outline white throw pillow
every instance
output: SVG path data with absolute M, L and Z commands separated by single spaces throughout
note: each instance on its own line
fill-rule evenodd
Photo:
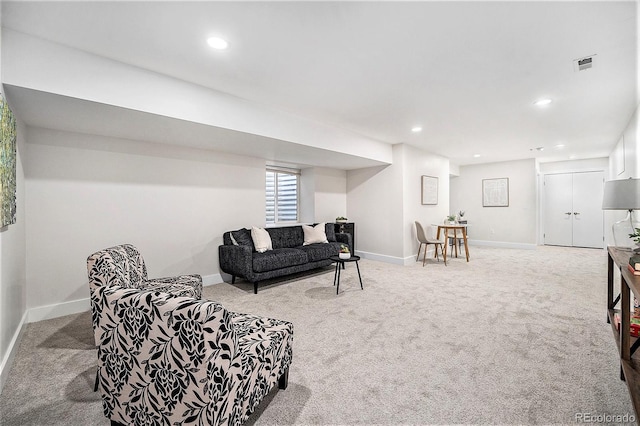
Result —
M 318 223 L 315 227 L 307 225 L 301 225 L 304 233 L 304 241 L 303 245 L 307 245 L 315 243 L 328 243 L 328 242 L 325 230 L 325 223 Z
M 264 228 L 260 228 L 253 226 L 251 230 L 251 235 L 256 251 L 262 253 L 272 249 L 272 242 L 269 234 Z

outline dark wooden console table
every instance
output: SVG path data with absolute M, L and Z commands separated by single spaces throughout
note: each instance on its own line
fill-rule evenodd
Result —
M 640 300 L 640 276 L 636 276 L 629 271 L 627 267 L 632 251 L 608 246 L 608 280 L 607 303 L 608 310 L 607 321 L 611 324 L 615 340 L 619 350 L 621 367 L 621 379 L 626 381 L 637 419 L 640 407 L 640 358 L 634 355 L 640 344 L 640 339 L 633 338 L 630 334 L 630 325 L 631 293 Z M 614 299 L 614 267 L 620 271 L 621 278 L 620 293 Z M 616 327 L 614 318 L 616 314 L 620 315 L 620 332 Z M 615 308 L 620 302 L 620 309 Z
M 355 238 L 355 222 L 335 222 L 334 225 L 334 229 L 336 233 L 346 233 L 351 235 L 352 247 L 350 247 L 351 253 L 355 254 L 356 249 Z

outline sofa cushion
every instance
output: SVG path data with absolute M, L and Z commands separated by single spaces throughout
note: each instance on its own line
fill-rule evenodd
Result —
M 238 245 L 251 247 L 251 251 L 255 251 L 255 247 L 251 235 L 251 230 L 243 228 L 236 231 L 232 231 L 230 234 Z
M 341 243 L 333 242 L 331 243 L 320 243 L 312 244 L 300 247 L 298 248 L 302 251 L 305 252 L 308 258 L 309 262 L 313 262 L 327 259 L 331 256 L 336 255 L 339 253 Z
M 273 249 L 272 244 L 271 238 L 269 234 L 265 229 L 253 226 L 251 230 L 251 235 L 256 252 L 262 253 Z
M 263 253 L 253 253 L 253 270 L 256 272 L 264 272 L 287 267 L 299 265 L 309 262 L 306 252 L 300 250 L 291 248 L 280 248 L 267 251 Z
M 291 226 L 287 227 L 266 228 L 272 239 L 272 245 L 274 249 L 281 248 L 295 248 L 303 245 L 304 239 L 304 235 L 301 226 Z
M 304 241 L 303 245 L 307 245 L 317 243 L 326 243 L 328 242 L 325 229 L 325 223 L 321 223 L 314 226 L 302 225 L 303 232 L 304 236 Z

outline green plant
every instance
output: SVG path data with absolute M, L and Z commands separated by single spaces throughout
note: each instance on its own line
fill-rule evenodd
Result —
M 345 220 L 343 221 L 349 220 L 346 217 L 342 216 L 338 216 L 337 218 L 336 216 L 336 221 Z
M 450 221 L 454 221 L 456 220 L 456 216 L 452 214 L 451 214 L 447 216 L 447 220 Z
M 631 234 L 629 234 L 629 238 L 631 238 L 638 244 L 640 244 L 640 228 L 635 228 L 635 232 Z
M 350 251 L 348 246 L 343 244 L 341 244 L 340 249 L 340 253 L 349 253 Z

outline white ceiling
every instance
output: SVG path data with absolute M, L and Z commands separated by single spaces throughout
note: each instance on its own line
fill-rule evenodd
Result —
M 135 2 L 2 2 L 2 26 L 171 76 L 370 137 L 390 144 L 406 143 L 446 157 L 459 165 L 536 157 L 548 161 L 608 156 L 638 103 L 637 94 L 638 65 L 637 2 Z M 230 42 L 227 51 L 212 51 L 205 42 L 209 35 L 220 35 Z M 575 73 L 572 60 L 596 53 L 593 69 Z M 534 107 L 533 102 L 544 96 L 554 100 L 547 108 Z M 425 129 L 416 135 L 410 129 L 417 124 Z M 534 147 L 546 147 L 544 152 L 530 151 Z M 560 150 L 554 148 L 558 143 L 566 146 Z

